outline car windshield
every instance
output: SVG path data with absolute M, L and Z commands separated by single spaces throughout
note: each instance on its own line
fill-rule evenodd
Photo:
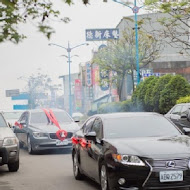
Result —
M 33 112 L 35 113 L 31 113 L 31 118 L 30 123 L 34 123 L 32 124 L 38 123 L 42 123 L 46 124 L 50 122 L 48 118 L 44 112 Z M 53 112 L 56 118 L 59 123 L 70 122 L 72 121 L 70 117 L 66 114 L 68 113 L 62 112 Z
M 3 117 L 2 116 L 1 114 L 0 117 L 0 127 L 7 127 L 7 125 Z
M 4 112 L 3 114 L 6 120 L 14 119 L 15 120 L 19 119 L 22 113 L 23 112 Z
M 153 116 L 137 116 L 133 117 L 126 117 L 110 118 L 105 120 L 105 123 L 104 128 L 105 126 L 104 134 L 105 138 L 129 138 L 144 137 L 165 136 L 174 136 L 179 135 L 181 134 L 174 125 L 170 123 L 167 119 L 163 117 Z

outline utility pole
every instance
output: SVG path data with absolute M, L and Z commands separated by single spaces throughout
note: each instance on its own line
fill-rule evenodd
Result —
M 140 75 L 139 60 L 139 51 L 138 36 L 138 13 L 141 8 L 143 8 L 143 6 L 139 7 L 137 5 L 137 0 L 134 0 L 134 7 L 132 7 L 122 2 L 115 0 L 113 0 L 113 1 L 121 4 L 128 7 L 129 8 L 133 11 L 135 20 L 135 34 L 136 50 L 136 63 L 137 79 L 137 86 L 140 82 Z
M 70 47 L 70 43 L 68 41 L 68 45 L 67 48 L 63 46 L 53 43 L 48 44 L 51 46 L 53 45 L 64 49 L 67 51 L 68 55 L 67 58 L 68 56 L 69 71 L 69 113 L 71 117 L 73 112 L 72 105 L 72 101 L 71 86 L 71 66 L 70 68 L 71 60 L 71 51 L 76 48 L 83 45 L 88 45 L 88 43 L 84 43 L 77 45 L 73 47 Z

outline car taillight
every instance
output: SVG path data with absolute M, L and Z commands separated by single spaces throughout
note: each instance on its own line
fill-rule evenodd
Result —
M 81 138 L 80 140 L 80 144 L 84 149 L 87 145 L 87 141 L 83 138 Z
M 79 143 L 79 139 L 75 137 L 72 137 L 71 140 L 72 140 L 72 144 L 76 145 L 77 144 Z

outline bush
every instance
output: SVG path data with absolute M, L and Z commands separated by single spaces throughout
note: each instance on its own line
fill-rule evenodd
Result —
M 184 103 L 190 103 L 190 96 L 185 96 L 187 97 L 182 97 L 177 100 L 177 104 Z
M 140 111 L 144 111 L 145 109 L 145 97 L 147 90 L 148 86 L 151 82 L 151 81 L 157 77 L 154 76 L 150 76 L 152 77 L 149 77 L 144 81 L 140 83 L 135 91 L 132 96 L 132 101 L 139 112 Z
M 157 82 L 158 82 L 159 78 L 158 77 L 154 77 L 156 78 L 153 78 L 147 86 L 146 94 L 145 95 L 144 99 L 145 105 L 144 109 L 146 110 L 144 111 L 152 111 L 154 110 L 153 99 L 153 89 Z
M 159 108 L 161 113 L 166 113 L 175 105 L 177 100 L 181 97 L 183 97 L 189 95 L 190 95 L 190 85 L 185 78 L 179 75 L 177 75 L 173 77 L 172 78 L 167 85 L 166 85 L 164 90 L 162 92 L 161 90 L 160 101 L 159 100 L 160 105 Z
M 131 112 L 138 111 L 137 107 L 133 104 L 132 100 L 125 100 L 127 101 L 123 101 L 122 104 L 122 110 L 125 112 Z
M 107 113 L 122 112 L 123 111 L 122 107 L 122 103 L 120 102 L 113 102 L 109 103 L 103 104 L 98 108 L 98 113 L 103 114 L 103 113 Z
M 159 78 L 153 89 L 152 95 L 153 99 L 152 102 L 153 100 L 152 104 L 153 102 L 153 111 L 158 112 L 160 112 L 159 105 L 161 91 L 165 89 L 166 86 L 172 78 L 173 76 L 169 74 L 167 75 L 165 75 Z

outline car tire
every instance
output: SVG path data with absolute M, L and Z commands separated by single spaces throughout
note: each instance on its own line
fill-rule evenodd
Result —
M 24 144 L 21 142 L 19 142 L 19 147 L 22 148 L 24 147 Z
M 27 141 L 27 149 L 29 154 L 33 154 L 34 152 L 31 142 L 30 136 L 28 136 Z
M 80 171 L 79 166 L 77 153 L 75 151 L 73 154 L 73 173 L 76 180 L 82 180 L 84 176 L 83 175 Z
M 9 172 L 17 172 L 19 168 L 19 160 L 13 163 L 8 163 L 8 166 Z
M 108 181 L 107 170 L 106 164 L 103 162 L 100 167 L 100 180 L 101 190 L 110 190 L 109 187 Z

